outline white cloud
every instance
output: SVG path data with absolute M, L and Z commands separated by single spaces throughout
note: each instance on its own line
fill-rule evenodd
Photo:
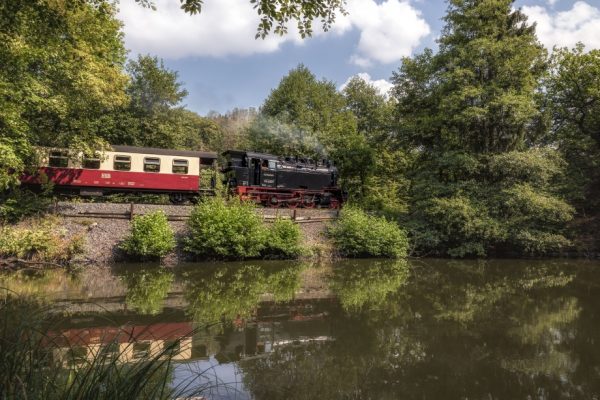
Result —
M 254 38 L 259 19 L 249 0 L 206 0 L 200 15 L 190 16 L 180 10 L 178 1 L 168 0 L 156 0 L 157 11 L 143 8 L 133 1 L 121 1 L 119 16 L 124 23 L 126 45 L 134 53 L 149 53 L 168 58 L 181 58 L 189 56 L 206 56 L 221 57 L 229 55 L 244 55 L 275 52 L 287 41 L 298 45 L 304 43 L 297 33 L 295 26 L 291 22 L 289 34 L 282 37 L 272 34 L 264 40 Z M 350 62 L 366 68 L 374 63 L 390 63 L 410 54 L 430 32 L 429 26 L 418 11 L 406 0 L 386 0 L 380 3 L 376 0 L 349 0 L 346 7 L 349 15 L 345 16 L 339 15 L 330 33 L 324 33 L 319 29 L 315 29 L 314 36 L 318 37 L 326 34 L 343 35 L 356 28 L 360 33 L 360 38 Z M 316 21 L 313 25 L 317 28 L 320 22 Z
M 399 61 L 402 57 L 409 56 L 420 43 L 431 31 L 429 26 L 422 16 L 420 12 L 407 1 L 399 0 L 389 0 L 379 3 L 374 1 L 358 0 L 349 0 L 346 7 L 349 15 L 338 18 L 334 30 L 345 31 L 353 27 L 360 31 L 360 37 L 356 52 L 350 60 L 357 65 L 364 67 L 370 66 L 373 62 L 388 63 Z
M 276 51 L 283 42 L 288 41 L 300 42 L 298 35 L 291 34 L 284 37 L 271 35 L 264 40 L 254 40 L 259 19 L 248 0 L 211 0 L 204 3 L 201 15 L 188 15 L 181 10 L 178 1 L 170 0 L 155 0 L 157 11 L 141 7 L 135 1 L 121 1 L 119 17 L 124 23 L 124 27 L 126 46 L 134 53 L 150 53 L 169 58 L 181 58 L 189 56 L 211 56 L 220 57 L 228 55 L 248 55 L 256 53 L 267 53 Z
M 563 11 L 552 13 L 547 9 L 541 6 L 523 6 L 522 11 L 529 16 L 529 21 L 537 23 L 537 34 L 540 40 L 546 47 L 550 49 L 554 46 L 565 47 L 573 47 L 577 42 L 581 42 L 585 44 L 587 48 L 600 48 L 600 9 L 592 6 L 584 1 L 577 1 L 570 10 Z
M 373 80 L 369 74 L 365 72 L 356 74 L 350 77 L 340 86 L 339 90 L 343 91 L 345 87 L 349 84 L 350 80 L 355 77 L 359 77 L 360 78 L 369 84 L 373 85 L 379 92 L 381 94 L 387 97 L 390 91 L 393 87 L 393 84 L 388 81 L 384 79 Z

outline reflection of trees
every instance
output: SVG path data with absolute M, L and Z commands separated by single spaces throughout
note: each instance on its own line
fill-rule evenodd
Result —
M 174 278 L 174 274 L 170 271 L 161 267 L 137 270 L 135 271 L 128 271 L 122 276 L 123 281 L 127 288 L 127 292 L 125 301 L 127 305 L 142 314 L 157 315 L 162 309 L 164 300 L 167 296 Z
M 266 357 L 243 360 L 244 384 L 257 399 L 352 398 L 425 398 L 430 399 L 449 398 L 590 398 L 595 394 L 590 371 L 598 371 L 600 358 L 588 356 L 591 344 L 589 337 L 598 337 L 590 325 L 584 338 L 578 338 L 579 320 L 583 312 L 579 292 L 570 290 L 574 284 L 574 270 L 560 262 L 531 261 L 463 262 L 431 261 L 414 265 L 408 283 L 389 290 L 381 283 L 372 283 L 368 277 L 383 277 L 386 273 L 365 269 L 357 273 L 341 268 L 334 272 L 333 284 L 345 310 L 332 315 L 334 341 L 282 346 Z M 361 288 L 371 294 L 361 294 Z M 395 309 L 405 312 L 390 313 Z
M 407 282 L 409 274 L 409 268 L 406 260 L 389 260 L 383 261 L 361 260 L 355 260 L 341 262 L 335 265 L 330 286 L 332 290 L 338 297 L 343 308 L 349 311 L 358 311 L 364 308 L 371 309 L 376 309 L 386 304 L 388 295 L 397 292 L 400 287 Z
M 50 296 L 55 293 L 63 291 L 65 288 L 74 291 L 79 289 L 81 283 L 77 275 L 69 273 L 62 269 L 53 269 L 49 270 L 33 271 L 28 270 L 6 273 L 0 273 L 0 287 L 8 289 L 10 291 L 20 295 L 41 295 Z
M 210 324 L 223 320 L 231 320 L 235 318 L 249 316 L 259 303 L 262 294 L 272 294 L 276 301 L 291 300 L 300 283 L 299 273 L 302 268 L 301 264 L 290 262 L 283 263 L 271 263 L 251 265 L 232 263 L 213 264 L 184 272 L 183 276 L 186 284 L 184 296 L 188 302 L 188 311 L 196 322 Z
M 502 365 L 507 369 L 532 375 L 540 374 L 545 375 L 567 376 L 575 371 L 578 363 L 571 355 L 571 343 L 576 334 L 574 322 L 578 319 L 581 309 L 578 304 L 577 299 L 573 297 L 558 297 L 560 298 L 549 299 L 542 304 L 538 303 L 532 304 L 530 300 L 514 306 L 521 308 L 520 312 L 522 316 L 519 324 L 515 326 L 509 331 L 509 337 L 522 347 L 519 353 L 508 356 L 502 360 Z

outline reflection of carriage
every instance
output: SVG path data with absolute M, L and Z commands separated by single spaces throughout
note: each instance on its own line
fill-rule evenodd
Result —
M 224 153 L 227 163 L 223 170 L 225 174 L 227 185 L 244 200 L 251 200 L 262 205 L 274 207 L 299 207 L 312 208 L 316 207 L 337 208 L 342 204 L 342 192 L 337 186 L 337 169 L 325 160 L 317 160 L 279 157 L 275 155 L 241 151 L 228 151 Z
M 41 164 L 38 174 L 26 175 L 21 180 L 26 184 L 38 184 L 41 180 L 39 174 L 43 173 L 54 183 L 57 190 L 74 194 L 99 196 L 112 193 L 139 193 L 168 194 L 172 202 L 177 203 L 195 199 L 204 193 L 212 193 L 214 182 L 201 171 L 215 165 L 217 158 L 217 153 L 122 146 L 113 146 L 110 150 L 96 153 L 93 157 L 87 157 L 82 154 L 73 154 L 63 149 L 41 149 Z M 223 154 L 228 161 L 223 169 L 227 183 L 233 192 L 245 200 L 250 200 L 262 205 L 275 207 L 338 208 L 342 202 L 342 194 L 337 185 L 337 170 L 327 161 L 314 161 L 309 159 L 283 158 L 268 154 L 239 151 L 228 151 Z

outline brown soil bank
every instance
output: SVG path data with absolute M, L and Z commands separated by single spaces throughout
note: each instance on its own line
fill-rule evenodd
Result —
M 89 264 L 103 265 L 122 260 L 126 257 L 119 249 L 119 245 L 129 231 L 132 208 L 130 204 L 100 203 L 71 203 L 63 202 L 53 207 L 53 212 L 61 217 L 61 226 L 71 235 L 83 235 L 85 239 L 84 261 Z M 311 250 L 315 257 L 332 258 L 332 248 L 324 233 L 328 222 L 336 216 L 337 212 L 330 210 L 308 209 L 268 209 L 256 208 L 257 213 L 264 215 L 266 223 L 277 216 L 288 218 L 296 218 L 302 231 L 304 245 Z M 169 217 L 169 222 L 174 231 L 178 241 L 187 235 L 186 218 L 192 210 L 192 206 L 156 205 L 141 205 L 135 204 L 133 208 L 133 214 L 138 215 L 161 210 Z M 187 256 L 179 247 L 175 253 L 167 257 L 165 261 L 170 264 L 186 260 Z

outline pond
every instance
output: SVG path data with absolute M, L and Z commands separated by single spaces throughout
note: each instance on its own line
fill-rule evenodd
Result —
M 149 265 L 117 265 L 111 270 L 90 270 L 73 277 L 54 270 L 40 276 L 14 275 L 2 278 L 1 285 L 17 292 L 43 296 L 55 304 L 61 321 L 52 331 L 62 337 L 62 345 L 84 359 L 96 347 L 113 343 L 117 335 L 138 340 L 122 363 L 178 343 L 170 375 L 172 386 L 203 387 L 207 399 L 595 399 L 600 398 L 600 262 L 557 260 L 517 260 L 457 261 L 425 259 L 406 261 L 357 260 L 318 265 L 290 262 L 260 262 L 184 264 L 170 270 Z

